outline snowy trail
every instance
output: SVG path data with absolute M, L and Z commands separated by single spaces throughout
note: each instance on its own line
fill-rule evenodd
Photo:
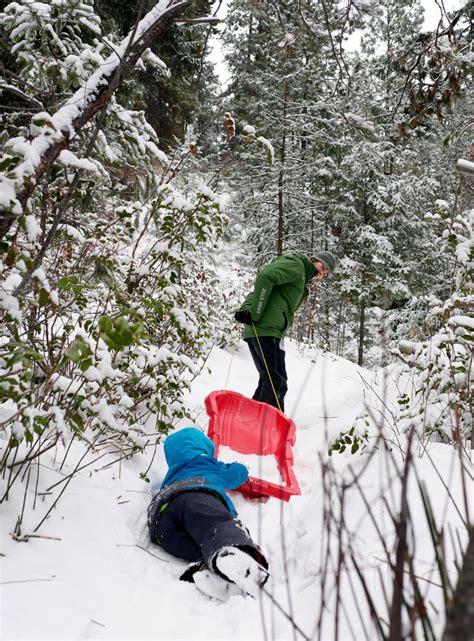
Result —
M 147 539 L 146 511 L 151 495 L 150 485 L 139 479 L 139 472 L 146 468 L 148 458 L 143 455 L 105 469 L 107 456 L 77 474 L 39 533 L 58 537 L 62 540 L 32 539 L 27 543 L 17 543 L 10 538 L 24 498 L 17 487 L 10 500 L 0 506 L 1 526 L 0 587 L 0 635 L 1 639 L 224 639 L 265 639 L 262 622 L 268 639 L 291 640 L 301 637 L 265 594 L 258 600 L 233 596 L 225 605 L 205 598 L 190 584 L 177 581 L 187 564 L 171 557 Z M 318 618 L 320 598 L 321 532 L 322 487 L 319 454 L 327 448 L 326 431 L 332 440 L 349 427 L 364 410 L 364 402 L 375 403 L 363 378 L 370 384 L 380 384 L 373 373 L 331 355 L 301 354 L 291 342 L 288 346 L 289 395 L 288 409 L 297 426 L 294 469 L 303 494 L 286 503 L 270 498 L 266 503 L 247 500 L 235 492 L 232 496 L 240 517 L 268 556 L 272 576 L 266 587 L 286 612 L 292 611 L 298 625 L 310 638 Z M 214 348 L 202 373 L 194 382 L 188 400 L 191 418 L 183 421 L 181 426 L 195 423 L 204 430 L 207 422 L 203 403 L 206 395 L 216 389 L 222 389 L 228 373 L 230 352 Z M 234 357 L 227 388 L 251 395 L 257 378 L 243 342 Z M 28 494 L 22 532 L 31 533 L 48 509 L 50 497 L 42 497 L 32 511 L 32 491 Z M 64 452 L 58 452 L 56 464 L 43 456 L 39 480 L 39 492 L 61 479 L 57 471 Z M 160 481 L 166 469 L 160 447 L 149 475 L 153 484 Z M 81 454 L 81 445 L 75 442 L 61 473 L 70 473 Z M 337 464 L 343 469 L 349 461 L 357 468 L 364 457 L 339 456 Z M 377 552 L 380 545 L 362 531 L 360 537 Z M 350 509 L 358 519 L 363 507 L 355 499 Z M 450 458 L 445 449 L 438 454 Z M 376 485 L 374 477 L 366 483 Z M 429 482 L 436 483 L 433 473 Z

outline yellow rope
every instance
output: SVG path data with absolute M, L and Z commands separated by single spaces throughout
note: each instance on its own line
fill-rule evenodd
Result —
M 226 380 L 225 379 L 224 391 L 225 389 L 226 391 L 229 378 L 233 360 L 234 356 L 237 346 L 237 342 L 235 342 L 233 346 L 233 350 L 232 351 L 229 365 Z
M 282 411 L 276 391 L 273 382 L 263 351 L 260 342 L 256 329 L 254 322 L 252 320 L 252 324 L 257 341 L 267 372 L 271 385 L 277 404 L 279 410 Z

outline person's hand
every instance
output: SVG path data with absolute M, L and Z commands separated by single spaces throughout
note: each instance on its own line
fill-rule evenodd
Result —
M 250 313 L 246 310 L 239 310 L 235 313 L 234 317 L 237 322 L 243 323 L 247 325 L 252 325 L 252 319 Z

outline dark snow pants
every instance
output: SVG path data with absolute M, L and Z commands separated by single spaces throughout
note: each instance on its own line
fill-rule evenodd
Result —
M 263 336 L 258 338 L 254 337 L 246 339 L 253 360 L 259 375 L 259 382 L 253 396 L 254 400 L 263 402 L 278 408 L 278 405 L 267 370 L 266 363 L 277 395 L 281 410 L 284 411 L 284 398 L 288 389 L 287 384 L 287 376 L 285 362 L 285 351 L 280 348 L 280 339 L 266 336 Z
M 244 549 L 258 560 L 263 556 L 240 521 L 234 517 L 220 499 L 214 495 L 200 490 L 192 490 L 183 492 L 173 499 L 157 519 L 152 519 L 153 529 L 150 533 L 152 541 L 157 542 L 169 553 L 175 556 L 192 562 L 203 561 L 210 567 L 213 559 L 218 551 L 227 546 L 236 546 Z

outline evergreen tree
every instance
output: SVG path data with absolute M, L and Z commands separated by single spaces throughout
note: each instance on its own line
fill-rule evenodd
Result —
M 327 69 L 323 69 L 321 46 L 300 22 L 290 4 L 260 3 L 251 4 L 235 2 L 230 7 L 230 28 L 226 42 L 229 49 L 228 62 L 233 74 L 230 92 L 229 106 L 240 127 L 250 126 L 256 129 L 256 136 L 261 135 L 270 141 L 274 150 L 271 167 L 260 163 L 252 168 L 248 175 L 241 176 L 241 183 L 245 188 L 236 187 L 242 194 L 238 199 L 240 210 L 244 212 L 250 240 L 263 260 L 274 254 L 297 249 L 309 249 L 309 239 L 313 241 L 315 249 L 323 244 L 324 231 L 321 216 L 324 212 L 324 205 L 315 190 L 313 175 L 323 169 L 322 155 L 326 156 L 328 140 L 333 141 L 329 133 L 334 124 L 335 110 L 327 107 L 326 100 L 328 88 L 323 76 Z M 237 50 L 244 52 L 243 56 L 236 56 Z
M 211 75 L 209 65 L 205 63 L 205 55 L 206 32 L 210 27 L 206 24 L 185 24 L 166 33 L 164 37 L 152 45 L 151 51 L 165 63 L 171 73 L 165 75 L 150 67 L 142 70 L 137 74 L 137 81 L 142 88 L 142 92 L 134 97 L 138 108 L 145 110 L 147 121 L 155 130 L 164 150 L 168 150 L 175 145 L 175 140 L 183 141 L 188 124 L 194 124 L 200 110 L 201 96 L 206 79 Z M 97 12 L 107 27 L 118 29 L 120 34 L 125 35 L 133 26 L 140 10 L 144 13 L 154 5 L 153 0 L 137 4 L 125 3 L 120 0 L 97 0 L 95 4 Z M 211 15 L 212 0 L 196 0 L 187 13 L 188 19 Z M 206 66 L 206 74 L 202 74 L 202 66 Z
M 444 131 L 435 123 L 418 123 L 405 134 L 411 94 L 399 90 L 407 82 L 399 61 L 417 45 L 422 18 L 421 8 L 415 0 L 400 2 L 389 0 L 360 9 L 355 17 L 342 14 L 338 3 L 305 3 L 297 16 L 291 4 L 266 2 L 249 3 L 234 1 L 229 7 L 230 28 L 226 35 L 227 59 L 234 76 L 230 87 L 229 106 L 240 128 L 249 125 L 270 140 L 275 150 L 273 166 L 253 165 L 250 172 L 239 171 L 239 181 L 235 182 L 234 216 L 243 216 L 245 235 L 256 256 L 257 265 L 280 252 L 299 250 L 311 253 L 320 247 L 334 251 L 342 259 L 336 277 L 301 314 L 294 333 L 300 337 L 316 333 L 326 347 L 336 344 L 343 351 L 346 340 L 357 337 L 358 362 L 364 361 L 364 346 L 379 339 L 366 325 L 366 311 L 376 306 L 389 310 L 395 327 L 399 310 L 414 297 L 438 285 L 441 264 L 433 259 L 433 234 L 423 221 L 424 214 L 446 185 L 446 165 L 435 176 L 428 163 L 420 164 L 420 156 L 439 144 Z M 366 34 L 360 54 L 342 57 L 344 39 L 351 29 L 366 22 Z

